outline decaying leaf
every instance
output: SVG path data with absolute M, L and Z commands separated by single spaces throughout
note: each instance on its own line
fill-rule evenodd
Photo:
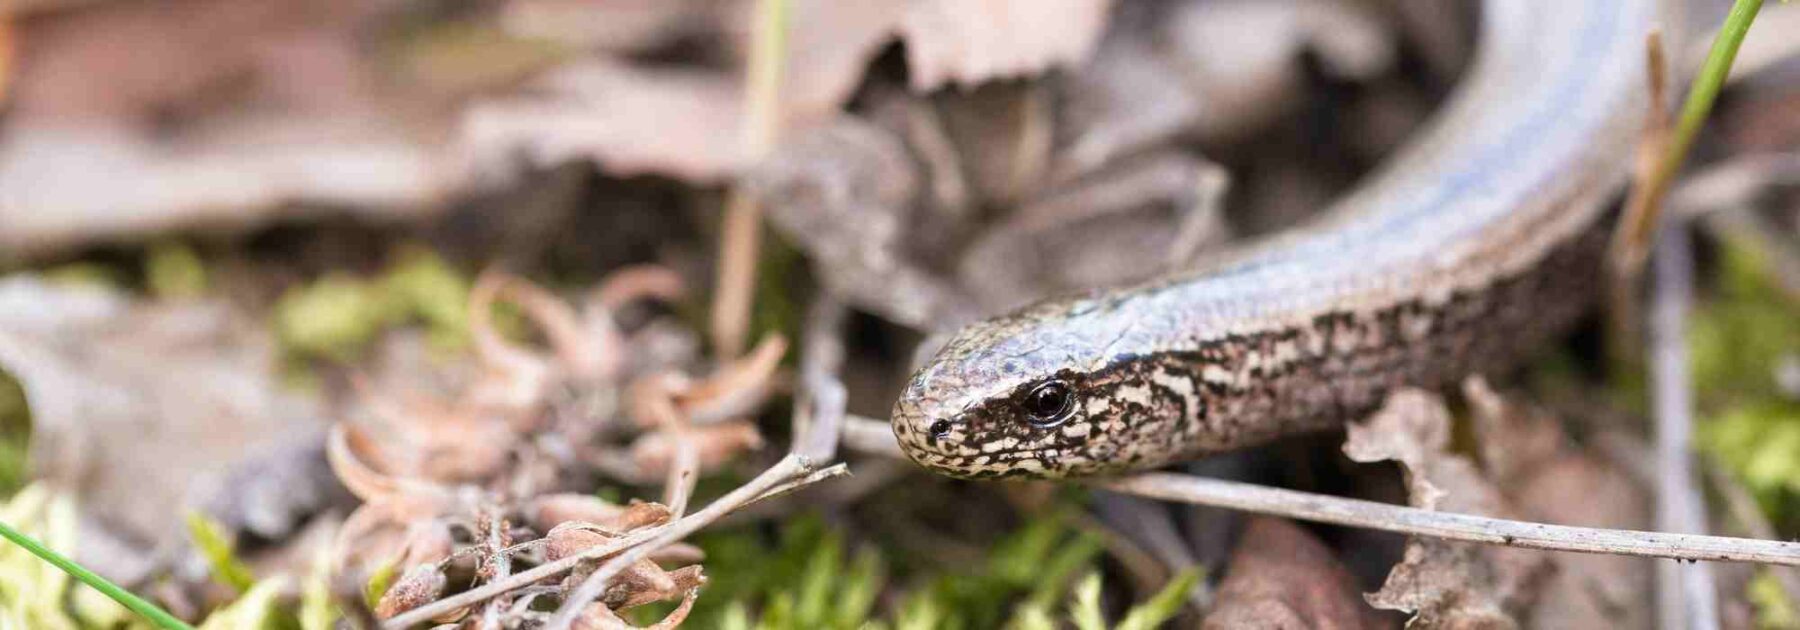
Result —
M 1637 530 L 1651 527 L 1649 493 L 1614 462 L 1570 444 L 1556 418 L 1544 411 L 1511 401 L 1495 393 L 1482 379 L 1472 377 L 1462 385 L 1471 412 L 1485 467 L 1524 517 L 1534 520 L 1569 525 Z M 1651 560 L 1603 554 L 1563 554 L 1556 557 L 1557 570 L 1546 582 L 1526 626 L 1645 628 L 1652 627 L 1653 565 Z
M 1549 556 L 1542 552 L 1511 547 L 1494 547 L 1419 537 L 1409 540 L 1402 562 L 1391 571 L 1381 591 L 1367 596 L 1369 603 L 1380 609 L 1408 611 L 1415 615 L 1408 627 L 1501 628 L 1516 627 L 1518 616 L 1528 612 L 1543 583 L 1554 569 Z M 1383 407 L 1365 422 L 1351 424 L 1343 451 L 1353 460 L 1365 463 L 1392 460 L 1402 465 L 1412 505 L 1420 508 L 1505 518 L 1517 516 L 1500 491 L 1465 457 L 1448 452 L 1451 415 L 1440 398 L 1423 390 L 1405 389 L 1391 394 Z
M 375 610 L 376 615 L 383 620 L 437 599 L 446 587 L 447 579 L 442 567 L 433 562 L 411 567 L 383 594 Z
M 615 532 L 625 532 L 648 526 L 659 525 L 668 521 L 672 515 L 667 506 L 649 502 L 633 502 L 622 507 L 591 495 L 571 493 L 539 495 L 527 501 L 524 510 L 531 525 L 541 531 L 550 531 L 566 522 L 577 521 L 602 527 Z
M 578 630 L 636 630 L 640 628 L 621 619 L 609 607 L 597 602 L 588 606 L 577 619 L 573 626 Z M 642 627 L 643 630 L 671 630 L 680 626 L 687 617 L 698 596 L 698 589 L 688 591 L 677 608 L 655 624 Z
M 706 579 L 700 566 L 688 566 L 672 571 L 667 571 L 648 559 L 633 565 L 613 580 L 602 600 L 610 609 L 624 610 L 659 601 L 674 599 L 705 584 Z
M 1154 254 L 1173 251 L 1180 245 L 1196 247 L 1222 243 L 1228 233 L 1218 206 L 1204 207 L 1198 194 L 1209 165 L 1179 152 L 1166 151 L 1130 159 L 1085 179 L 1076 180 L 1016 209 L 1010 216 L 983 230 L 964 251 L 955 276 L 982 305 L 983 312 L 1003 312 L 1047 295 L 1063 294 L 1105 286 L 1118 286 L 1140 281 L 1170 269 L 1169 256 Z M 1192 224 L 1202 233 L 1194 234 L 1177 227 Z M 1118 251 L 1136 251 L 1144 255 L 1120 257 Z M 1183 244 L 1184 238 L 1200 242 Z
M 845 117 L 814 129 L 799 131 L 789 138 L 748 176 L 747 185 L 769 210 L 771 223 L 790 237 L 815 260 L 823 282 L 836 295 L 897 322 L 923 327 L 961 302 L 935 270 L 922 263 L 915 250 L 913 226 L 931 220 L 916 204 L 922 179 L 901 138 L 871 123 Z
M 1227 0 L 1223 1 L 1179 3 L 1166 19 L 1171 49 L 1167 57 L 1203 100 L 1195 121 L 1202 136 L 1231 137 L 1265 126 L 1298 103 L 1302 85 L 1300 52 L 1314 49 L 1326 70 L 1344 78 L 1366 78 L 1385 70 L 1395 59 L 1392 36 L 1358 3 L 1309 0 Z
M 277 455 L 296 441 L 321 434 L 324 417 L 316 399 L 282 389 L 276 381 L 274 345 L 264 329 L 222 303 L 203 301 L 140 305 L 99 289 L 52 286 L 26 275 L 0 279 L 0 366 L 20 382 L 29 402 L 34 423 L 31 460 L 37 475 L 81 492 L 88 516 L 103 524 L 95 534 L 110 533 L 139 553 L 184 539 L 183 509 L 234 508 L 215 513 L 215 517 L 257 515 L 263 522 L 308 516 L 338 499 L 332 479 L 317 480 L 309 457 L 287 458 Z M 229 482 L 240 465 L 266 466 L 281 462 L 302 466 L 299 471 L 263 471 L 292 480 L 295 485 L 277 487 Z M 145 567 L 127 553 L 82 560 L 126 578 Z M 280 533 L 296 523 L 262 522 L 259 528 Z M 272 492 L 269 496 L 229 497 L 229 491 Z M 246 523 L 229 519 L 223 524 L 235 531 Z
M 716 182 L 741 169 L 747 158 L 743 130 L 742 86 L 736 75 L 713 71 L 664 69 L 653 71 L 606 61 L 588 60 L 561 67 L 535 81 L 528 95 L 496 97 L 470 108 L 462 125 L 463 143 L 470 155 L 484 161 L 476 167 L 498 175 L 512 175 L 518 158 L 542 168 L 570 159 L 593 159 L 607 172 L 623 176 L 648 173 L 669 175 L 696 182 Z
M 419 215 L 432 197 L 451 188 L 450 164 L 380 112 L 367 60 L 356 54 L 357 32 L 382 12 L 382 3 L 182 0 L 151 5 L 106 3 L 76 11 L 58 12 L 21 19 L 17 66 L 0 153 L 0 247 L 17 256 L 59 249 L 101 238 L 118 238 L 193 226 L 243 229 L 318 210 L 282 203 L 300 200 L 343 204 L 340 209 L 386 219 Z
M 953 0 L 913 0 L 900 24 L 900 32 L 907 45 L 908 68 L 914 90 L 928 91 L 955 81 L 965 87 L 992 80 L 1035 74 L 1057 66 L 1073 65 L 1085 59 L 1099 40 L 1112 2 L 1108 0 L 989 0 L 966 2 Z
M 1370 629 L 1390 627 L 1381 614 L 1362 599 L 1354 577 L 1315 536 L 1289 521 L 1266 516 L 1249 520 L 1205 623 L 1205 628 L 1261 628 Z
M 664 431 L 645 434 L 631 445 L 631 458 L 641 470 L 654 475 L 666 474 L 674 455 L 678 440 L 691 440 L 696 447 L 701 471 L 715 470 L 734 459 L 744 451 L 760 448 L 764 442 L 755 424 L 747 421 L 731 421 L 685 429 L 678 434 Z

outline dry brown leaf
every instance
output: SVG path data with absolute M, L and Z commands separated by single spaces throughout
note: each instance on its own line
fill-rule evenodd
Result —
M 950 284 L 914 250 L 918 225 L 931 219 L 915 206 L 921 191 L 921 174 L 900 137 L 860 119 L 845 117 L 826 125 L 792 134 L 748 176 L 747 186 L 769 212 L 770 222 L 809 254 L 826 287 L 844 300 L 902 324 L 929 329 L 945 313 L 963 303 Z
M 1395 56 L 1392 36 L 1365 8 L 1355 3 L 1312 0 L 1227 0 L 1211 2 L 1181 3 L 1166 19 L 1167 60 L 1203 102 L 1196 112 L 1198 131 L 1207 138 L 1236 139 L 1276 121 L 1298 104 L 1304 84 L 1300 55 L 1307 50 L 1315 50 L 1327 71 L 1347 79 L 1366 79 L 1390 67 Z
M 1312 628 L 1320 630 L 1344 630 L 1386 628 L 1393 625 L 1361 598 L 1356 580 L 1324 544 L 1306 530 L 1284 519 L 1258 516 L 1249 521 L 1203 626 L 1209 628 Z
M 598 329 L 586 327 L 584 320 L 571 305 L 530 281 L 507 274 L 499 274 L 502 279 L 502 295 L 521 308 L 537 327 L 543 331 L 559 360 L 559 365 L 566 373 L 566 378 L 582 380 L 610 379 L 618 369 L 620 339 L 608 320 Z
M 545 535 L 545 553 L 547 561 L 555 561 L 577 555 L 589 548 L 601 545 L 618 536 L 619 532 L 611 531 L 581 523 L 571 522 L 556 527 Z
M 651 502 L 633 502 L 625 506 L 610 503 L 592 495 L 571 493 L 559 493 L 533 497 L 527 501 L 524 510 L 528 523 L 541 531 L 548 531 L 565 523 L 573 521 L 589 523 L 619 532 L 629 531 L 643 527 L 663 524 L 671 518 L 671 512 L 667 506 Z
M 701 472 L 713 471 L 736 459 L 743 451 L 759 449 L 763 444 L 763 439 L 755 424 L 747 421 L 728 421 L 715 424 L 687 427 L 675 435 L 668 431 L 659 431 L 643 435 L 633 442 L 629 451 L 632 461 L 646 475 L 666 475 L 674 457 L 677 440 L 692 440 L 695 445 Z
M 612 271 L 603 278 L 594 293 L 594 306 L 610 312 L 615 312 L 639 300 L 651 299 L 664 302 L 676 302 L 687 294 L 686 283 L 678 273 L 664 266 L 644 264 L 630 266 Z
M 0 106 L 4 106 L 8 102 L 10 94 L 10 86 L 13 78 L 15 53 L 17 45 L 15 31 L 15 19 L 12 15 L 0 14 Z
M 358 432 L 372 426 L 371 436 L 353 444 L 365 461 L 378 462 L 380 472 L 399 478 L 411 478 L 444 484 L 475 483 L 493 479 L 508 468 L 515 450 L 523 439 L 513 425 L 520 422 L 514 415 L 528 415 L 525 410 L 497 416 L 475 405 L 458 405 L 421 395 L 406 396 L 404 402 L 395 404 L 385 402 L 386 396 L 370 391 L 362 394 L 360 411 L 367 414 L 368 425 L 357 424 Z
M 612 610 L 624 610 L 659 601 L 675 599 L 704 585 L 708 581 L 699 565 L 688 566 L 672 571 L 665 571 L 652 562 L 645 560 L 635 565 L 615 578 L 603 600 Z
M 1114 159 L 1163 144 L 1192 128 L 1201 117 L 1206 92 L 1183 82 L 1168 80 L 1177 70 L 1153 43 L 1165 25 L 1161 15 L 1123 15 L 1128 11 L 1138 13 L 1156 10 L 1149 5 L 1123 6 L 1091 63 L 1070 74 L 1057 89 L 1065 104 L 1058 134 L 1058 150 L 1053 171 L 1058 178 L 1078 177 L 1093 172 Z
M 531 39 L 552 40 L 583 49 L 611 53 L 639 53 L 664 45 L 685 32 L 692 23 L 706 17 L 700 14 L 710 9 L 706 3 L 674 0 L 614 0 L 606 2 L 594 2 L 583 0 L 510 0 L 501 7 L 499 18 L 501 27 L 513 35 Z
M 1054 67 L 1073 65 L 1085 60 L 1101 37 L 1112 2 L 1105 0 L 911 0 L 900 24 L 900 33 L 905 42 L 909 74 L 913 90 L 930 91 L 953 82 L 967 87 L 1000 78 L 1011 78 L 1040 73 Z
M 1539 409 L 1528 408 L 1501 397 L 1481 377 L 1471 377 L 1463 383 L 1462 390 L 1469 405 L 1482 463 L 1496 483 L 1504 487 L 1513 487 L 1539 474 L 1543 466 L 1565 454 L 1568 449 L 1567 439 L 1557 418 Z
M 626 622 L 603 604 L 595 602 L 584 609 L 573 625 L 576 630 L 637 630 L 640 628 Z M 690 612 L 698 596 L 698 589 L 688 591 L 680 605 L 663 619 L 650 626 L 643 627 L 643 630 L 671 630 L 680 626 Z
M 1417 536 L 1409 541 L 1403 560 L 1390 573 L 1381 590 L 1366 597 L 1376 608 L 1413 612 L 1410 628 L 1517 627 L 1516 616 L 1527 612 L 1554 567 L 1548 554 L 1532 550 L 1449 542 Z M 1467 458 L 1444 451 L 1449 442 L 1451 415 L 1440 398 L 1423 390 L 1405 389 L 1391 394 L 1382 408 L 1364 422 L 1349 425 L 1344 451 L 1352 460 L 1368 463 L 1391 460 L 1402 464 L 1412 506 L 1428 509 L 1504 518 L 1517 517 L 1499 490 Z
M 325 419 L 318 399 L 281 388 L 276 377 L 275 347 L 264 326 L 219 302 L 135 303 L 101 289 L 49 285 L 29 276 L 0 277 L 0 368 L 19 381 L 31 410 L 33 426 L 30 460 L 34 476 L 82 493 L 86 517 L 93 519 L 95 540 L 109 533 L 132 552 L 185 539 L 184 510 L 254 501 L 275 513 L 300 517 L 328 506 L 340 494 L 335 481 L 315 479 Z M 262 471 L 291 481 L 293 485 L 275 488 L 228 483 L 240 467 L 286 462 L 304 467 L 291 472 Z M 107 571 L 134 560 L 123 553 L 91 559 Z M 276 492 L 270 497 L 231 497 L 224 493 L 244 489 Z M 312 454 L 297 458 L 282 455 L 296 447 Z M 235 531 L 244 523 L 224 523 Z M 114 577 L 134 577 L 128 569 Z
M 978 234 L 958 262 L 957 278 L 981 303 L 983 312 L 1003 312 L 1045 296 L 1132 283 L 1169 270 L 1168 257 L 1150 254 L 1173 251 L 1184 236 L 1179 226 L 1196 221 L 1206 233 L 1191 235 L 1203 243 L 1220 243 L 1227 235 L 1224 217 L 1217 207 L 1199 208 L 1198 194 L 1207 164 L 1177 152 L 1159 152 L 1126 162 L 1049 192 Z M 1121 251 L 1139 252 L 1146 255 L 1118 256 Z
M 677 392 L 676 400 L 682 414 L 689 422 L 704 424 L 752 413 L 770 396 L 774 383 L 774 378 L 787 349 L 787 339 L 778 333 L 763 338 L 747 355 L 720 367 L 713 374 Z
M 340 203 L 334 210 L 390 220 L 427 213 L 429 201 L 463 179 L 450 174 L 453 162 L 387 118 L 357 48 L 358 30 L 382 11 L 382 3 L 263 0 L 180 0 L 151 4 L 112 2 L 81 10 L 30 16 L 17 21 L 19 46 L 9 96 L 11 106 L 0 137 L 0 249 L 29 256 L 89 242 L 188 227 L 243 229 L 320 211 L 291 201 Z
M 442 568 L 435 563 L 412 566 L 382 595 L 374 611 L 378 618 L 386 619 L 438 599 L 447 584 L 447 578 Z
M 790 127 L 802 126 L 834 116 L 847 101 L 864 78 L 864 69 L 883 46 L 892 41 L 901 18 L 908 8 L 907 2 L 844 2 L 837 0 L 793 0 L 787 8 L 789 20 L 781 97 L 783 115 Z M 754 10 L 759 2 L 742 2 L 743 11 Z
M 336 551 L 335 566 L 354 575 L 368 575 L 379 567 L 390 565 L 408 567 L 423 563 L 435 563 L 450 556 L 454 549 L 454 541 L 445 524 L 437 518 L 448 511 L 451 506 L 436 506 L 407 502 L 403 499 L 390 499 L 365 503 L 352 512 L 337 531 L 333 547 Z
M 692 386 L 691 381 L 686 375 L 676 372 L 664 372 L 639 378 L 629 386 L 627 396 L 629 414 L 639 428 L 648 430 L 685 424 L 687 420 L 678 408 L 675 398 L 677 392 L 685 391 Z
M 614 610 L 622 610 L 664 599 L 671 599 L 681 594 L 673 575 L 650 560 L 640 560 L 627 567 L 610 581 L 600 600 Z
M 742 133 L 744 115 L 739 78 L 733 73 L 666 68 L 644 69 L 591 58 L 553 70 L 528 87 L 527 95 L 499 97 L 472 106 L 465 115 L 461 131 L 463 149 L 477 161 L 477 170 L 496 176 L 512 177 L 521 158 L 532 167 L 547 168 L 569 159 L 593 159 L 603 171 L 620 176 L 659 174 L 694 182 L 718 182 L 737 172 L 748 159 Z
M 529 409 L 541 402 L 554 377 L 553 367 L 548 360 L 527 349 L 516 346 L 502 337 L 493 321 L 493 309 L 510 276 L 490 268 L 478 276 L 469 293 L 470 331 L 472 343 L 477 358 L 489 375 L 474 385 L 469 399 L 476 405 L 517 412 Z
M 1480 379 L 1470 379 L 1462 386 L 1472 414 L 1485 465 L 1525 518 L 1558 524 L 1643 531 L 1650 526 L 1650 496 L 1612 461 L 1575 448 L 1566 438 L 1556 417 L 1501 397 Z M 1602 554 L 1565 554 L 1557 557 L 1557 572 L 1549 578 L 1526 626 L 1531 627 L 1591 627 L 1650 628 L 1653 623 L 1653 565 L 1651 560 Z

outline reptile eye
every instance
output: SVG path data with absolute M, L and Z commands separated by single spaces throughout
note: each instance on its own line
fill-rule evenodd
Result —
M 946 420 L 937 420 L 931 424 L 928 430 L 931 438 L 934 440 L 943 439 L 947 437 L 952 427 L 951 423 Z
M 1072 390 L 1067 384 L 1059 380 L 1049 380 L 1038 385 L 1028 392 L 1022 402 L 1024 411 L 1030 416 L 1031 422 L 1042 426 L 1056 424 L 1066 419 L 1072 407 Z

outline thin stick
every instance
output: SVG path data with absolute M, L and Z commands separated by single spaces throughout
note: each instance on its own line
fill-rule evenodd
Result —
M 847 310 L 843 304 L 828 296 L 821 296 L 809 308 L 802 340 L 804 349 L 800 366 L 802 391 L 794 413 L 794 451 L 817 461 L 830 461 L 836 457 L 847 401 L 847 394 L 840 376 L 845 353 L 842 336 Z
M 734 187 L 727 197 L 710 330 L 715 352 L 721 360 L 733 359 L 742 352 L 748 329 L 761 238 L 762 210 L 759 203 L 739 187 Z M 780 127 L 779 99 L 784 59 L 788 9 L 786 0 L 759 0 L 749 62 L 746 71 L 746 155 L 751 160 L 759 160 L 771 150 Z
M 15 18 L 9 15 L 0 15 L 0 105 L 4 105 L 8 101 L 9 87 L 15 73 L 14 63 L 17 38 L 16 34 L 17 30 L 14 24 Z
M 1658 75 L 1666 74 L 1659 36 L 1653 36 L 1649 50 L 1652 94 L 1652 121 L 1640 150 L 1640 161 L 1624 219 L 1615 233 L 1609 258 L 1614 333 L 1610 336 L 1613 355 L 1627 366 L 1635 366 L 1635 301 L 1631 299 L 1650 249 L 1650 241 L 1658 224 L 1664 199 L 1715 102 L 1750 26 L 1763 4 L 1762 0 L 1736 0 L 1714 40 L 1702 69 L 1694 81 L 1672 133 L 1668 131 L 1661 92 L 1666 90 L 1665 79 Z M 1647 169 L 1644 156 L 1657 159 Z
M 855 415 L 847 415 L 840 430 L 842 442 L 846 448 L 863 453 L 882 456 L 903 461 L 908 459 L 899 446 L 889 422 Z
M 803 477 L 813 471 L 811 461 L 804 456 L 789 454 L 760 475 L 710 504 L 705 508 L 658 530 L 651 538 L 608 560 L 583 581 L 577 589 L 567 597 L 546 626 L 547 630 L 568 630 L 586 607 L 601 595 L 612 577 L 664 546 L 676 542 L 796 477 Z
M 698 448 L 693 437 L 685 426 L 664 428 L 675 442 L 675 449 L 668 476 L 665 481 L 664 503 L 670 510 L 673 519 L 679 519 L 685 514 L 698 478 L 699 465 Z
M 1151 473 L 1128 477 L 1087 481 L 1092 486 L 1170 501 L 1226 508 L 1333 524 L 1451 540 L 1549 550 L 1638 556 L 1700 561 L 1756 562 L 1800 567 L 1800 543 L 1684 534 L 1602 529 L 1527 522 L 1434 511 L 1179 474 Z
M 453 611 L 478 604 L 492 598 L 569 571 L 583 561 L 609 556 L 650 539 L 668 526 L 642 528 L 627 535 L 584 550 L 579 553 L 559 559 L 455 595 L 429 603 L 390 618 L 381 625 L 386 630 L 403 630 Z
M 1664 532 L 1706 533 L 1704 503 L 1696 486 L 1692 464 L 1693 396 L 1685 329 L 1686 310 L 1693 297 L 1692 253 L 1688 235 L 1681 225 L 1671 224 L 1659 240 L 1655 265 L 1656 278 L 1650 334 L 1653 355 L 1651 381 L 1656 433 L 1658 507 L 1655 527 Z M 1664 564 L 1658 566 L 1658 596 L 1661 628 L 1712 629 L 1718 626 L 1718 604 L 1709 565 Z
M 484 542 L 485 560 L 492 574 L 486 577 L 489 582 L 500 580 L 509 576 L 511 572 L 511 558 L 506 539 L 505 523 L 502 510 L 498 506 L 489 504 L 483 508 L 488 512 L 485 522 L 486 535 Z M 480 626 L 481 630 L 500 630 L 502 609 L 507 607 L 507 597 L 497 597 L 486 605 L 483 612 Z
M 0 523 L 0 536 L 22 548 L 110 598 L 149 621 L 166 630 L 194 630 L 191 626 L 158 607 L 91 571 L 4 523 Z
M 1651 203 L 1651 183 L 1667 150 L 1671 131 L 1668 106 L 1667 67 L 1661 31 L 1652 31 L 1646 39 L 1646 67 L 1648 75 L 1648 115 L 1635 156 L 1633 182 L 1624 205 L 1623 218 L 1613 232 L 1608 257 L 1608 324 L 1607 348 L 1614 367 L 1622 373 L 1635 373 L 1642 363 L 1637 293 L 1652 231 L 1644 227 L 1653 224 L 1659 212 Z

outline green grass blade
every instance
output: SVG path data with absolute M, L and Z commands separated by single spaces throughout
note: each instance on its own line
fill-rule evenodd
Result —
M 107 596 L 165 630 L 194 630 L 191 626 L 151 603 L 135 595 L 41 544 L 36 540 L 19 532 L 5 522 L 0 522 L 0 536 L 21 547 L 94 589 Z
M 1736 0 L 1714 40 L 1702 69 L 1692 85 L 1684 105 L 1668 152 L 1664 157 L 1661 170 L 1665 181 L 1680 167 L 1711 110 L 1729 74 L 1730 69 L 1753 21 L 1763 4 L 1763 0 Z

